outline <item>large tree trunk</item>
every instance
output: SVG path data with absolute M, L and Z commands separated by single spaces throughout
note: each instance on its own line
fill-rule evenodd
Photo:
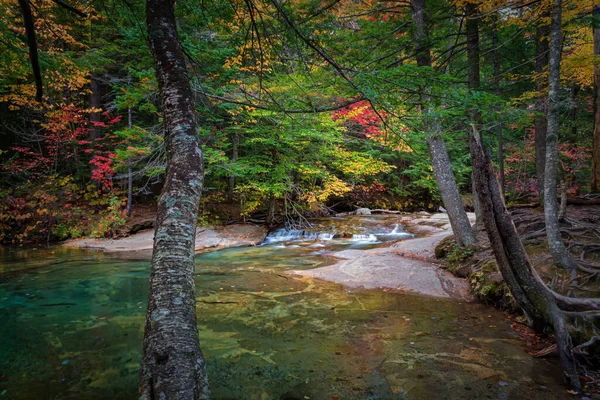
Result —
M 558 215 L 557 189 L 559 160 L 558 145 L 560 86 L 560 72 L 562 29 L 562 0 L 553 0 L 551 26 L 549 61 L 548 104 L 548 125 L 546 135 L 546 147 L 544 177 L 544 208 L 548 246 L 555 262 L 575 275 L 577 267 L 565 247 L 561 236 Z
M 145 400 L 158 399 L 209 399 L 209 389 L 204 360 L 199 344 L 196 318 L 194 249 L 198 208 L 203 184 L 203 163 L 187 70 L 178 40 L 173 0 L 147 0 L 146 15 L 150 46 L 154 58 L 164 120 L 167 163 L 167 170 L 165 184 L 158 203 L 158 207 L 144 340 L 142 364 L 140 371 L 140 398 Z
M 441 135 L 441 127 L 436 119 L 433 123 L 425 122 L 425 128 L 428 133 L 427 141 L 434 175 L 445 207 L 447 211 L 456 241 L 459 246 L 471 246 L 476 240 L 469 220 L 463 206 L 452 170 L 449 157 Z M 417 64 L 421 67 L 431 67 L 431 59 L 425 8 L 426 4 L 425 0 L 411 0 Z M 424 94 L 421 101 L 424 114 L 428 113 L 429 96 Z
M 437 121 L 431 125 L 427 140 L 433 171 L 441 197 L 447 212 L 455 238 L 456 242 L 459 246 L 472 246 L 475 242 L 475 237 L 469 220 L 462 203 L 455 179 L 452 171 L 451 164 L 441 133 L 441 127 Z
M 544 182 L 545 162 L 546 142 L 547 120 L 546 116 L 547 112 L 547 101 L 546 97 L 541 95 L 535 101 L 535 107 L 536 115 L 534 120 L 535 132 L 535 153 L 536 167 L 537 185 L 540 207 L 544 205 Z M 538 93 L 543 93 L 547 87 L 547 81 L 540 76 L 546 71 L 548 65 L 549 49 L 549 39 L 550 27 L 546 25 L 537 26 L 536 33 L 536 59 L 537 89 Z
M 548 326 L 555 330 L 558 351 L 566 380 L 576 391 L 580 391 L 581 387 L 578 376 L 575 362 L 573 358 L 572 343 L 564 313 L 559 309 L 556 298 L 540 278 L 530 262 L 511 217 L 505 206 L 492 165 L 485 153 L 477 135 L 473 133 L 470 137 L 470 148 L 474 171 L 475 184 L 478 188 L 482 210 L 482 217 L 499 269 L 513 296 L 528 317 L 534 327 L 539 331 Z
M 595 65 L 594 72 L 594 122 L 593 141 L 592 168 L 591 191 L 593 193 L 600 193 L 600 69 Z M 594 54 L 598 56 L 600 53 L 600 22 L 598 22 L 600 18 L 600 4 L 598 4 L 593 7 L 593 14 L 595 18 L 595 23 L 593 31 L 594 45 Z

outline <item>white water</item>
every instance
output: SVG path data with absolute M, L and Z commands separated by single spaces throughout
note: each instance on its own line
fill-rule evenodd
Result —
M 344 238 L 337 236 L 332 232 L 315 232 L 304 230 L 290 230 L 282 228 L 272 231 L 266 238 L 262 245 L 277 244 L 281 247 L 283 243 L 290 242 L 315 242 L 310 246 L 317 247 L 321 247 L 325 246 L 320 242 L 328 242 L 332 241 L 339 242 L 350 242 L 358 244 L 375 243 L 383 241 L 396 240 L 413 237 L 413 235 L 404 231 L 400 224 L 395 224 L 393 230 L 377 229 L 372 229 L 370 233 L 367 228 L 363 228 L 366 232 L 351 235 L 351 238 Z

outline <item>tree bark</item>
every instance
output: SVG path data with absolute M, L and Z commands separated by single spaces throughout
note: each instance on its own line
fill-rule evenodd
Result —
M 560 68 L 562 33 L 562 0 L 553 0 L 552 11 L 550 44 L 549 51 L 548 110 L 548 122 L 546 136 L 546 147 L 544 177 L 544 208 L 548 246 L 555 262 L 560 266 L 568 270 L 572 274 L 576 273 L 576 265 L 570 256 L 564 244 L 561 236 L 558 215 L 557 188 L 559 160 L 558 145 L 560 86 Z
M 38 45 L 35 30 L 35 24 L 29 0 L 18 0 L 21 10 L 27 37 L 30 61 L 34 76 L 36 88 L 36 101 L 41 102 L 43 95 L 43 85 L 38 54 Z
M 146 0 L 146 15 L 150 48 L 154 58 L 164 120 L 167 161 L 166 179 L 158 204 L 145 331 L 142 363 L 140 371 L 140 398 L 145 400 L 164 399 L 208 399 L 210 395 L 204 360 L 199 344 L 196 318 L 194 249 L 199 202 L 203 185 L 203 162 L 194 110 L 193 99 L 184 58 L 178 40 L 173 0 Z
M 546 142 L 547 120 L 547 100 L 545 96 L 540 96 L 535 101 L 535 107 L 536 115 L 534 120 L 535 134 L 535 156 L 536 164 L 537 186 L 540 206 L 544 206 L 544 182 L 545 162 Z M 547 80 L 543 79 L 541 75 L 545 72 L 548 66 L 549 46 L 549 39 L 550 27 L 547 25 L 537 26 L 536 33 L 536 74 L 538 75 L 537 90 L 540 94 L 545 91 L 547 87 Z
M 593 193 L 600 193 L 600 68 L 596 65 L 594 69 L 594 122 L 593 141 L 592 168 L 591 191 Z M 593 14 L 595 18 L 595 22 L 593 30 L 594 48 L 594 53 L 596 56 L 600 55 L 600 22 L 598 22 L 600 18 L 600 4 L 598 4 L 593 7 Z
M 470 90 L 478 90 L 480 87 L 480 62 L 479 39 L 479 23 L 477 5 L 473 3 L 468 3 L 465 5 L 466 29 L 466 42 L 468 62 L 468 85 Z M 473 203 L 476 216 L 476 221 L 479 222 L 481 218 L 481 211 L 475 185 L 472 185 Z M 468 113 L 472 124 L 477 127 L 477 132 L 481 132 L 480 125 L 481 117 L 476 109 L 470 109 Z
M 498 118 L 496 130 L 498 145 L 498 151 L 497 156 L 499 168 L 499 176 L 501 192 L 503 197 L 505 196 L 505 174 L 504 155 L 503 132 L 503 127 L 502 120 Z M 497 21 L 495 19 L 494 24 L 493 37 L 494 57 L 493 62 L 495 91 L 497 96 L 500 96 L 501 92 L 500 85 L 500 61 L 498 51 Z
M 515 299 L 521 307 L 536 330 L 540 331 L 546 326 L 552 327 L 555 331 L 558 350 L 565 378 L 571 387 L 579 392 L 581 388 L 572 349 L 572 342 L 565 319 L 565 315 L 558 306 L 556 297 L 545 285 L 533 267 L 527 255 L 512 219 L 505 206 L 493 168 L 476 134 L 470 134 L 470 149 L 474 170 L 475 185 L 477 185 L 482 209 L 482 218 L 498 265 L 503 277 Z
M 418 66 L 431 66 L 432 62 L 427 27 L 426 0 L 412 0 L 411 2 L 413 23 L 414 25 L 414 37 L 416 58 Z
M 231 162 L 234 163 L 237 161 L 239 153 L 239 135 L 236 131 L 232 135 L 232 149 Z M 233 197 L 235 185 L 235 176 L 232 172 L 228 180 L 228 191 L 227 200 L 229 204 L 233 201 Z
M 448 214 L 456 241 L 459 246 L 472 246 L 475 242 L 475 237 L 470 222 L 464 209 L 452 170 L 450 160 L 442 136 L 441 126 L 437 120 L 431 123 L 426 121 L 424 125 L 428 135 L 427 142 L 434 175 L 445 207 Z M 425 11 L 426 0 L 411 0 L 417 63 L 418 67 L 431 67 L 431 59 Z M 421 108 L 424 109 L 424 114 L 428 114 L 429 95 L 423 94 L 421 101 Z
M 89 104 L 91 108 L 98 109 L 102 109 L 102 98 L 100 84 L 97 75 L 92 73 L 90 81 L 90 87 Z M 95 125 L 95 123 L 101 123 L 101 112 L 93 112 L 90 114 L 90 118 L 92 125 L 90 131 L 90 139 L 93 141 L 100 138 L 104 136 L 102 129 Z
M 126 216 L 129 217 L 131 216 L 132 207 L 133 193 L 133 179 L 132 172 L 131 161 L 128 161 L 128 176 L 127 174 L 128 184 L 127 200 L 126 209 Z M 132 112 L 131 107 L 128 107 L 128 129 L 131 130 L 133 126 L 132 119 Z
M 451 167 L 451 163 L 443 140 L 441 134 L 441 127 L 437 121 L 432 124 L 427 140 L 434 175 L 445 207 L 449 218 L 456 242 L 461 247 L 474 245 L 475 241 L 475 237 L 469 220 L 464 209 Z

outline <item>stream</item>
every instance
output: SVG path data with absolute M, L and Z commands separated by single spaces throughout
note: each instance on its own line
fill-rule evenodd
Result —
M 358 290 L 327 282 L 293 277 L 285 273 L 289 270 L 310 269 L 335 263 L 333 252 L 349 248 L 364 249 L 411 238 L 391 216 L 318 220 L 314 229 L 302 232 L 281 230 L 271 233 L 263 245 L 204 253 L 197 256 L 197 310 L 200 341 L 205 355 L 214 399 L 283 400 L 323 399 L 571 399 L 562 383 L 558 361 L 532 358 L 511 327 L 506 314 L 485 305 L 379 290 Z M 127 257 L 56 247 L 49 249 L 0 248 L 0 399 L 136 399 L 150 261 L 134 253 Z

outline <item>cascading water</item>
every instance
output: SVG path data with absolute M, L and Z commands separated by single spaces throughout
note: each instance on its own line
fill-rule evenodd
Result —
M 354 242 L 377 242 L 379 241 L 376 235 L 372 234 L 353 234 L 351 240 Z
M 377 243 L 382 241 L 399 240 L 415 236 L 404 231 L 400 224 L 395 224 L 391 232 L 389 227 L 385 228 L 380 226 L 376 227 L 362 226 L 352 228 L 355 232 L 358 228 L 361 233 L 348 233 L 332 232 L 330 227 L 327 231 L 296 230 L 283 228 L 277 229 L 268 234 L 262 245 L 279 244 L 282 246 L 286 242 L 325 242 L 334 241 L 338 243 L 348 242 L 357 244 L 364 243 Z
M 268 244 L 300 240 L 303 241 L 309 241 L 319 239 L 319 235 L 318 233 L 302 230 L 289 230 L 282 228 L 283 229 L 278 229 L 268 234 L 263 244 Z

